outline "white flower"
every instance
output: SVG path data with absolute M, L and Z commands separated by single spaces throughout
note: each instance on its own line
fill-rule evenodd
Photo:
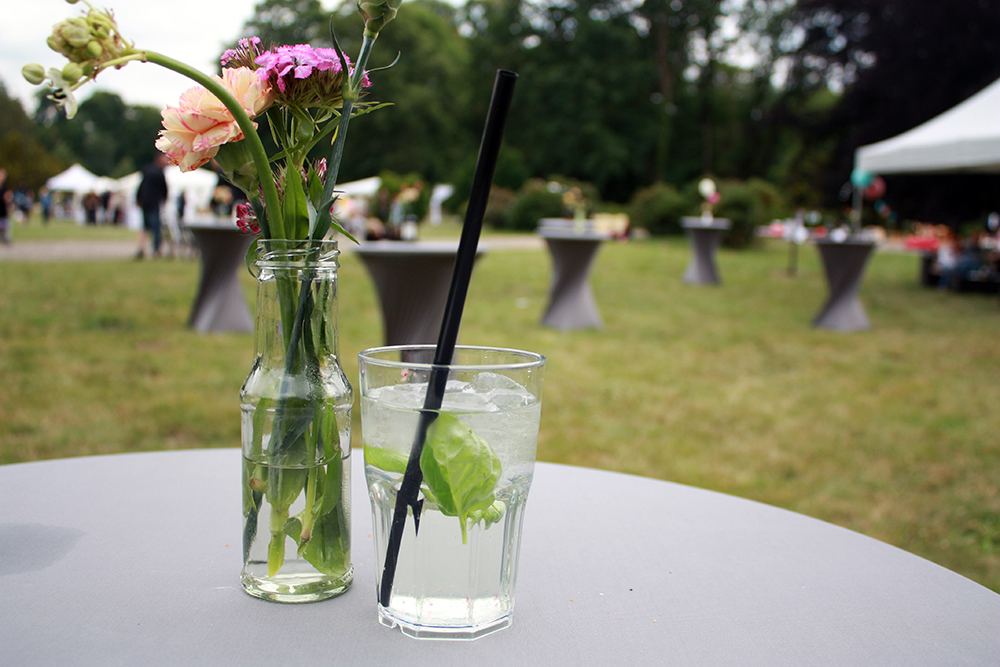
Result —
M 47 96 L 58 104 L 65 112 L 68 119 L 72 119 L 76 115 L 78 108 L 78 103 L 73 94 L 72 85 L 63 78 L 61 70 L 54 68 L 49 68 L 47 77 L 52 88 L 52 93 Z

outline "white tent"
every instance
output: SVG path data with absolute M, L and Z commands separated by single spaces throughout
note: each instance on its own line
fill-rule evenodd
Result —
M 337 184 L 336 191 L 347 197 L 373 197 L 381 186 L 381 177 L 375 176 L 356 181 L 345 183 Z
M 47 180 L 46 185 L 50 191 L 57 192 L 71 192 L 77 194 L 84 194 L 95 189 L 99 177 L 94 174 L 79 164 L 75 164 L 63 172 Z
M 61 214 L 74 219 L 81 225 L 84 221 L 84 212 L 81 205 L 84 196 L 91 191 L 100 192 L 99 185 L 101 179 L 78 163 L 73 165 L 63 172 L 46 180 L 46 186 L 52 193 L 61 193 L 62 196 L 57 197 L 57 205 L 61 207 Z
M 934 118 L 898 136 L 857 149 L 855 156 L 855 169 L 878 174 L 964 172 L 1000 173 L 1000 79 L 967 100 Z

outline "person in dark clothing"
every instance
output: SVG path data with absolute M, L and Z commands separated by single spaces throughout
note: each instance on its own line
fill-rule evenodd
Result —
M 4 244 L 11 244 L 11 239 L 9 213 L 13 198 L 12 192 L 8 187 L 6 183 L 7 173 L 5 169 L 0 168 L 0 241 Z
M 143 228 L 140 232 L 137 255 L 137 260 L 145 257 L 145 248 L 147 235 L 152 239 L 152 256 L 159 256 L 162 237 L 161 230 L 161 207 L 168 197 L 168 190 L 163 168 L 168 164 L 166 155 L 160 153 L 153 162 L 142 168 L 142 180 L 137 191 L 136 199 L 137 205 L 141 208 L 143 217 Z

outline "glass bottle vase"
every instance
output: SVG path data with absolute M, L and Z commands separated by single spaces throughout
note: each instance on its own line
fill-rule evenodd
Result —
M 257 240 L 255 352 L 252 366 L 241 391 L 243 471 L 242 475 L 244 524 L 242 585 L 249 595 L 276 602 L 312 602 L 346 592 L 354 576 L 350 556 L 350 413 L 353 400 L 352 389 L 338 358 L 337 303 L 338 250 L 336 241 L 261 240 Z

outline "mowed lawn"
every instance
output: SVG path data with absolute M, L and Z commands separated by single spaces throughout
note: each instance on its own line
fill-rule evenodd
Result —
M 461 342 L 527 348 L 548 356 L 538 459 L 655 477 L 747 497 L 846 526 L 940 563 L 1000 593 L 1000 296 L 942 293 L 918 286 L 916 255 L 880 251 L 871 260 L 860 295 L 874 328 L 849 334 L 815 329 L 810 324 L 828 295 L 816 249 L 802 247 L 795 276 L 788 275 L 789 248 L 777 241 L 751 251 L 720 251 L 721 287 L 690 286 L 680 281 L 690 255 L 684 239 L 604 243 L 593 267 L 592 284 L 605 328 L 564 333 L 539 326 L 552 269 L 544 248 L 492 249 L 477 262 L 460 337 Z M 200 271 L 196 259 L 0 263 L 0 463 L 119 452 L 202 447 L 236 447 L 240 443 L 238 390 L 253 358 L 252 334 L 197 334 L 185 327 Z M 340 329 L 343 366 L 356 379 L 358 351 L 382 342 L 381 320 L 373 287 L 357 256 L 345 251 L 340 278 Z M 248 303 L 253 303 L 253 278 L 243 275 Z M 360 427 L 355 416 L 355 446 L 360 446 Z M 47 238 L 40 229 L 27 237 Z

